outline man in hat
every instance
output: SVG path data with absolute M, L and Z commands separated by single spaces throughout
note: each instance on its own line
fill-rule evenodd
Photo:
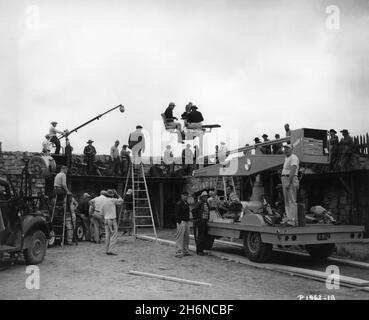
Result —
M 145 150 L 145 137 L 143 133 L 142 132 L 143 127 L 140 125 L 136 125 L 136 130 L 129 135 L 129 137 L 128 141 L 129 147 L 132 151 L 133 155 L 133 161 L 135 165 L 140 164 L 141 162 L 141 155 Z
M 60 154 L 60 152 L 61 146 L 60 141 L 57 136 L 57 134 L 64 134 L 64 132 L 57 130 L 56 127 L 58 123 L 59 122 L 53 121 L 52 120 L 51 125 L 52 125 L 49 130 L 50 142 L 54 144 L 56 148 L 55 150 L 55 154 Z
M 131 160 L 130 155 L 130 151 L 126 148 L 128 148 L 128 145 L 123 145 L 120 155 L 121 159 L 121 170 L 122 176 L 127 176 L 128 174 L 129 167 Z
M 208 226 L 207 224 L 209 219 L 210 211 L 209 206 L 207 201 L 208 195 L 206 191 L 201 193 L 199 201 L 192 210 L 192 213 L 194 221 L 194 230 L 196 245 L 196 251 L 198 255 L 203 256 L 204 254 L 204 250 L 206 247 L 206 243 L 208 231 Z
M 194 105 L 190 108 L 191 111 L 187 118 L 187 124 L 188 122 L 187 128 L 192 129 L 202 130 L 202 121 L 204 121 L 204 119 L 201 112 L 198 111 L 198 107 Z
M 128 231 L 128 235 L 130 236 L 132 232 L 133 228 L 133 191 L 132 189 L 128 189 L 125 195 L 124 200 L 125 207 L 124 211 L 123 220 L 123 230 L 124 228 L 123 234 L 126 234 Z
M 188 117 L 191 111 L 191 107 L 193 106 L 192 102 L 189 102 L 185 107 L 185 111 L 181 116 L 181 118 L 184 122 L 184 126 L 187 127 L 188 121 Z
M 104 199 L 106 196 L 106 191 L 102 189 L 99 196 L 94 198 L 93 199 L 89 201 L 89 212 L 91 224 L 90 226 L 93 231 L 93 237 L 91 237 L 91 241 L 95 242 L 96 243 L 100 243 L 100 237 L 102 232 L 101 232 L 104 226 L 104 218 L 102 214 L 102 206 Z
M 181 193 L 181 200 L 176 203 L 175 208 L 175 214 L 177 226 L 176 241 L 176 247 L 177 249 L 175 257 L 181 258 L 184 256 L 190 256 L 189 249 L 189 244 L 190 228 L 189 224 L 190 216 L 190 208 L 187 199 L 189 194 L 185 191 Z
M 90 226 L 91 222 L 90 223 L 89 209 L 90 205 L 89 203 L 91 199 L 91 198 L 90 194 L 86 193 L 84 193 L 82 199 L 78 204 L 77 209 L 79 213 L 82 220 L 82 222 L 85 238 L 86 242 L 91 240 L 91 230 Z
M 299 186 L 298 174 L 299 166 L 299 160 L 297 156 L 293 154 L 293 150 L 291 145 L 284 145 L 285 155 L 286 155 L 282 171 L 282 175 L 281 178 L 284 198 L 286 217 L 283 222 L 288 225 L 295 226 L 297 225 L 297 193 Z
M 51 150 L 52 146 L 52 144 L 50 140 L 50 135 L 48 134 L 45 135 L 45 139 L 42 143 L 42 153 L 46 155 L 50 155 Z
M 172 128 L 176 128 L 178 136 L 178 143 L 182 143 L 183 137 L 182 126 L 180 122 L 174 120 L 178 120 L 179 119 L 173 116 L 173 111 L 175 107 L 176 106 L 174 102 L 170 102 L 164 113 L 165 117 L 166 124 Z
M 218 158 L 220 162 L 221 163 L 225 161 L 227 157 L 227 150 L 226 143 L 224 142 L 220 142 L 220 147 L 218 151 Z
M 111 148 L 110 151 L 110 155 L 113 165 L 113 171 L 114 175 L 119 175 L 120 167 L 120 155 L 118 147 L 120 143 L 119 140 L 116 140 L 114 144 Z
M 261 149 L 262 153 L 265 154 L 271 154 L 271 145 L 266 145 L 268 146 L 262 146 Z M 263 134 L 262 137 L 264 141 L 262 142 L 266 142 L 270 141 L 267 134 Z
M 255 149 L 255 155 L 262 154 L 261 148 L 260 146 L 256 146 Z M 259 138 L 257 136 L 256 138 L 255 136 L 254 141 L 255 146 L 256 144 L 260 144 L 261 142 Z
M 279 142 L 272 145 L 272 153 L 275 154 L 283 154 L 283 149 L 282 151 L 283 145 L 281 142 Z M 280 135 L 279 134 L 275 134 L 275 139 L 278 140 L 280 139 Z
M 334 129 L 330 129 L 329 132 L 330 140 L 329 138 L 329 142 L 330 162 L 330 169 L 333 170 L 335 169 L 338 163 L 339 147 L 339 139 L 337 135 L 337 133 Z
M 352 156 L 354 152 L 354 149 L 355 145 L 353 139 L 350 135 L 347 129 L 344 129 L 339 132 L 341 132 L 343 137 L 342 138 L 339 143 L 340 147 L 341 159 L 340 164 L 340 168 L 344 169 L 348 169 L 350 168 Z
M 88 175 L 92 175 L 94 174 L 95 160 L 96 150 L 94 146 L 91 144 L 95 141 L 92 141 L 91 139 L 87 141 L 87 145 L 84 149 L 84 162 L 87 163 L 87 173 Z
M 118 237 L 118 227 L 117 223 L 116 206 L 123 205 L 123 199 L 119 195 L 116 190 L 110 189 L 106 193 L 106 197 L 102 201 L 101 212 L 104 218 L 105 224 L 106 251 L 106 255 L 118 255 L 114 251 L 116 242 Z
M 164 153 L 163 161 L 165 165 L 168 175 L 171 176 L 174 172 L 174 157 L 170 145 L 167 145 L 165 150 Z
M 191 145 L 189 144 L 187 144 L 185 149 L 183 149 L 182 154 L 182 162 L 184 171 L 186 176 L 188 176 L 192 175 L 193 165 L 193 161 L 194 155 L 192 150 L 191 149 Z

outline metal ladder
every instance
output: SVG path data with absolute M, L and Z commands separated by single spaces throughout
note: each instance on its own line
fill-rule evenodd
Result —
M 121 224 L 123 220 L 122 217 L 124 210 L 125 198 L 127 190 L 131 188 L 133 192 L 132 196 L 133 214 L 133 233 L 135 236 L 139 234 L 138 230 L 141 228 L 152 228 L 153 234 L 157 239 L 157 235 L 154 218 L 147 185 L 143 164 L 141 163 L 137 165 L 131 162 L 126 181 L 123 196 L 124 202 L 122 206 L 119 214 L 118 223 L 118 229 L 122 229 Z M 149 220 L 151 222 L 146 222 Z
M 221 191 L 223 192 L 223 197 L 220 197 L 221 200 L 229 200 L 227 199 L 226 198 L 226 189 L 228 185 L 234 186 L 233 187 L 235 193 L 236 191 L 236 189 L 233 177 L 231 176 L 217 176 L 216 182 L 215 184 L 216 188 L 216 192 Z M 221 184 L 220 188 L 219 185 L 219 184 Z
M 61 247 L 64 248 L 65 236 L 66 228 L 67 206 L 67 195 L 65 195 L 62 203 L 58 202 L 58 195 L 56 195 L 55 200 L 53 207 L 51 219 L 51 223 L 53 227 L 54 234 L 55 240 L 55 242 L 57 238 L 61 240 Z M 76 237 L 76 229 L 74 225 L 72 214 L 72 212 L 70 212 L 70 216 L 73 233 L 72 240 L 75 244 L 76 246 L 78 243 Z M 62 219 L 59 218 L 61 217 Z

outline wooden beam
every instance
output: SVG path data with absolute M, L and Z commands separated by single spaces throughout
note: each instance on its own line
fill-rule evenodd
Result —
M 159 218 L 158 216 L 159 229 L 162 229 L 164 225 L 164 190 L 163 183 L 159 183 Z
M 175 277 L 168 276 L 143 272 L 131 270 L 127 273 L 130 274 L 135 275 L 148 277 L 161 279 L 164 280 L 171 281 L 188 284 L 201 286 L 212 286 L 212 284 L 204 282 L 197 281 L 184 279 L 179 278 Z

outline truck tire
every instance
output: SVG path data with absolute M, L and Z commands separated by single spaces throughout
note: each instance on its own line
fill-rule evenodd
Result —
M 31 235 L 30 248 L 26 249 L 23 250 L 23 254 L 27 263 L 33 265 L 38 264 L 42 262 L 45 256 L 47 248 L 47 240 L 45 235 L 42 231 L 38 230 L 37 230 Z
M 265 262 L 269 260 L 271 256 L 273 247 L 272 244 L 263 243 L 259 232 L 246 232 L 244 235 L 244 250 L 246 255 L 250 261 L 257 262 Z
M 84 237 L 84 233 L 85 233 L 84 231 L 83 224 L 80 218 L 77 217 L 76 222 L 76 237 L 78 241 L 82 241 Z
M 328 258 L 332 253 L 335 249 L 335 244 L 331 243 L 327 243 L 329 244 L 321 244 L 305 245 L 305 248 L 312 258 L 318 260 L 324 260 Z

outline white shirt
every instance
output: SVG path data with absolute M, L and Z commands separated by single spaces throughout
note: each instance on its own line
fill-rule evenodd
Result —
M 118 148 L 115 145 L 111 147 L 110 151 L 110 155 L 112 159 L 119 158 L 120 156 Z
M 292 166 L 296 166 L 297 167 L 296 169 L 295 176 L 297 176 L 299 168 L 299 161 L 298 157 L 294 154 L 293 154 L 290 156 L 285 158 L 284 164 L 283 166 L 282 175 L 289 175 L 292 169 Z
M 166 149 L 164 152 L 164 156 L 163 160 L 165 164 L 172 164 L 174 162 L 174 158 L 173 158 L 171 150 Z
M 54 187 L 57 187 L 62 188 L 66 186 L 67 184 L 66 185 L 67 180 L 66 175 L 64 172 L 60 172 L 55 176 L 54 181 Z
M 184 151 L 185 160 L 185 164 L 193 164 L 193 159 L 194 155 L 191 149 L 186 148 Z
M 101 213 L 104 217 L 105 220 L 112 219 L 116 219 L 116 205 L 121 205 L 123 204 L 123 200 L 122 198 L 118 199 L 114 198 L 104 197 L 103 201 L 102 199 Z
M 103 201 L 106 197 L 103 195 L 99 195 L 101 196 L 96 197 L 90 201 L 94 204 L 94 212 L 101 214 L 102 207 Z

